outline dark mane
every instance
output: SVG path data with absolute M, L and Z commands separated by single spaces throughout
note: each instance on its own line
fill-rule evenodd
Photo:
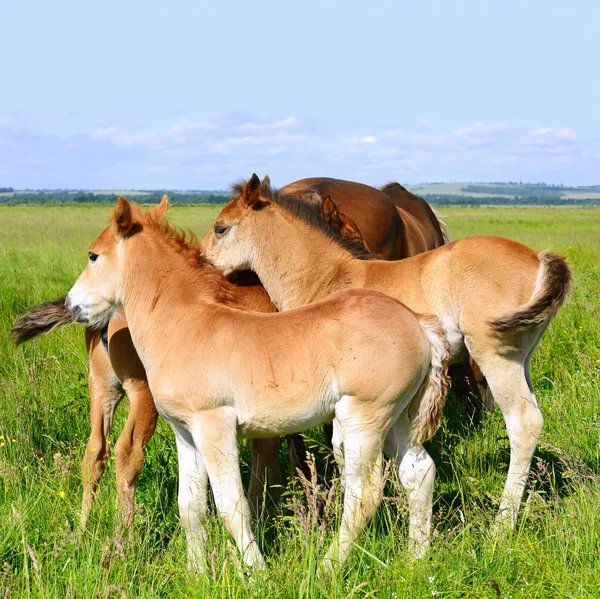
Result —
M 283 192 L 263 183 L 261 187 L 261 197 L 276 204 L 294 217 L 325 234 L 330 239 L 347 251 L 355 258 L 363 260 L 373 259 L 374 255 L 361 244 L 342 235 L 338 229 L 332 226 L 321 217 L 320 210 L 324 198 L 316 190 L 308 188 L 304 191 L 292 194 Z M 240 197 L 247 181 L 242 181 L 232 184 L 230 190 L 232 199 Z
M 235 286 L 229 282 L 210 260 L 205 257 L 201 249 L 199 240 L 194 233 L 172 225 L 164 218 L 160 220 L 153 213 L 146 213 L 143 218 L 145 226 L 159 233 L 165 243 L 174 248 L 181 257 L 199 273 L 198 282 L 207 285 L 213 293 L 213 297 L 216 302 L 240 309 L 244 309 L 238 302 L 235 291 Z

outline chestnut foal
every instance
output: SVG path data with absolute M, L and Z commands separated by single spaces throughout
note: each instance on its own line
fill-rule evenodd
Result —
M 105 470 L 110 450 L 108 442 L 116 409 L 126 393 L 129 399 L 129 410 L 126 422 L 114 449 L 117 484 L 116 527 L 128 530 L 133 522 L 136 481 L 143 466 L 145 448 L 155 430 L 158 414 L 148 383 L 145 371 L 133 344 L 123 311 L 119 310 L 103 328 L 86 328 L 85 337 L 88 354 L 88 383 L 90 391 L 90 434 L 81 466 L 83 486 L 83 497 L 79 528 L 86 529 L 99 482 Z M 10 334 L 17 345 L 73 322 L 72 317 L 65 305 L 65 298 L 61 297 L 35 306 L 18 318 Z M 252 509 L 259 510 L 266 482 L 275 494 L 282 481 L 279 465 L 279 439 L 253 441 L 253 458 L 249 492 Z M 231 292 L 237 303 L 248 310 L 260 312 L 276 312 L 263 287 L 246 273 L 236 273 L 231 279 Z
M 206 551 L 201 527 L 207 511 L 206 487 L 209 478 L 217 507 L 248 566 L 262 567 L 263 560 L 249 525 L 249 508 L 243 493 L 238 461 L 237 438 L 277 435 L 300 431 L 333 418 L 340 438 L 339 455 L 343 457 L 344 505 L 339 538 L 333 542 L 323 562 L 325 572 L 340 566 L 381 499 L 381 464 L 383 447 L 401 456 L 410 486 L 410 539 L 420 552 L 429 542 L 434 467 L 421 472 L 422 441 L 431 438 L 439 425 L 447 386 L 448 347 L 439 322 L 432 316 L 418 316 L 395 300 L 377 292 L 351 289 L 309 306 L 280 314 L 249 313 L 236 304 L 229 282 L 203 256 L 198 246 L 185 243 L 186 237 L 165 222 L 166 201 L 145 215 L 120 197 L 110 225 L 89 248 L 89 263 L 67 296 L 66 305 L 75 319 L 94 327 L 107 322 L 122 306 L 136 350 L 145 368 L 157 409 L 174 430 L 178 450 L 180 518 L 188 540 L 188 557 L 191 567 L 202 568 Z
M 335 227 L 314 215 L 292 196 L 261 185 L 255 174 L 248 183 L 238 186 L 238 196 L 223 209 L 202 244 L 208 258 L 226 274 L 238 269 L 251 269 L 256 272 L 278 310 L 292 309 L 346 288 L 356 287 L 377 290 L 396 298 L 418 312 L 435 314 L 444 324 L 455 360 L 468 351 L 481 369 L 505 418 L 511 449 L 509 469 L 497 519 L 497 527 L 513 527 L 516 521 L 531 461 L 544 422 L 532 389 L 529 370 L 531 356 L 551 320 L 568 297 L 571 280 L 570 270 L 564 259 L 548 251 L 539 253 L 519 243 L 504 238 L 484 236 L 465 238 L 411 258 L 392 262 L 379 260 L 361 259 Z M 323 213 L 337 210 L 326 197 L 322 204 Z

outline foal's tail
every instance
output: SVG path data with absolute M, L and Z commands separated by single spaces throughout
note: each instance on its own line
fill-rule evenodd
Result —
M 411 441 L 416 445 L 420 445 L 434 436 L 442 421 L 443 409 L 450 382 L 450 378 L 448 374 L 448 368 L 450 357 L 450 348 L 442 324 L 436 317 L 428 315 L 417 315 L 419 323 L 429 342 L 431 354 L 431 363 L 429 373 L 415 397 L 416 402 L 412 405 L 418 406 L 418 411 L 413 420 L 411 434 Z
M 538 254 L 540 264 L 534 291 L 529 302 L 502 316 L 490 322 L 491 327 L 498 332 L 518 331 L 541 324 L 554 317 L 557 312 L 567 299 L 571 290 L 572 274 L 568 264 L 564 258 L 549 251 L 545 251 Z
M 56 328 L 72 322 L 72 318 L 65 306 L 65 297 L 61 297 L 56 299 L 34 306 L 17 319 L 10 333 L 10 337 L 17 346 L 39 336 L 50 332 Z

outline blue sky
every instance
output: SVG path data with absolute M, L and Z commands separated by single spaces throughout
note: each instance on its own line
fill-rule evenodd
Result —
M 221 189 L 253 172 L 268 173 L 277 186 L 307 176 L 334 176 L 378 185 L 394 179 L 406 183 L 429 181 L 541 181 L 579 185 L 600 183 L 600 122 L 599 113 L 600 3 L 589 1 L 467 1 L 275 2 L 108 0 L 102 2 L 2 0 L 0 9 L 0 186 L 114 189 L 150 188 Z

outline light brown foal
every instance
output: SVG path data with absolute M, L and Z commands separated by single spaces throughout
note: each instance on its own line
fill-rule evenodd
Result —
M 480 367 L 505 418 L 511 449 L 509 470 L 497 520 L 498 526 L 515 524 L 533 454 L 543 425 L 543 419 L 532 390 L 529 372 L 530 359 L 546 328 L 568 296 L 571 279 L 570 270 L 564 259 L 550 252 L 539 253 L 519 243 L 503 238 L 482 236 L 461 239 L 434 250 L 395 262 L 364 259 L 331 224 L 317 218 L 292 197 L 261 185 L 254 174 L 247 183 L 239 187 L 239 195 L 222 210 L 203 242 L 206 255 L 226 274 L 246 267 L 256 272 L 277 308 L 284 311 L 317 300 L 341 289 L 356 287 L 378 290 L 398 299 L 415 311 L 435 314 L 444 324 L 452 349 L 453 359 L 459 359 L 467 350 Z M 326 199 L 323 203 L 323 211 L 335 210 Z
M 410 539 L 420 552 L 429 543 L 434 467 L 421 472 L 422 442 L 432 436 L 439 425 L 447 386 L 448 348 L 436 318 L 416 315 L 390 296 L 364 290 L 346 290 L 313 305 L 278 314 L 261 314 L 244 311 L 234 300 L 230 283 L 204 258 L 198 246 L 186 244 L 185 237 L 165 223 L 166 201 L 145 215 L 121 197 L 114 213 L 112 223 L 89 248 L 89 263 L 65 299 L 74 320 L 101 327 L 122 306 L 134 344 L 144 366 L 159 413 L 169 422 L 176 436 L 180 474 L 179 493 L 180 519 L 186 532 L 190 565 L 201 569 L 206 552 L 201 527 L 207 511 L 206 485 L 209 478 L 217 507 L 248 565 L 262 567 L 263 560 L 249 525 L 249 508 L 243 493 L 238 460 L 237 438 L 290 434 L 334 418 L 345 486 L 344 506 L 339 536 L 332 544 L 323 563 L 327 572 L 340 566 L 381 499 L 381 464 L 383 447 L 402 457 L 409 489 Z
M 133 521 L 136 483 L 143 466 L 145 447 L 155 431 L 158 415 L 143 365 L 134 347 L 123 311 L 119 310 L 104 328 L 86 328 L 85 337 L 88 354 L 88 383 L 90 391 L 90 433 L 81 467 L 83 487 L 83 495 L 80 523 L 81 530 L 86 528 L 99 483 L 105 471 L 110 452 L 108 441 L 116 409 L 127 392 L 129 409 L 126 422 L 114 448 L 117 489 L 116 525 L 118 529 L 129 529 Z M 253 440 L 252 451 L 253 457 L 249 491 L 250 504 L 255 511 L 260 507 L 266 483 L 276 496 L 282 483 L 279 461 L 279 438 Z M 33 307 L 17 319 L 10 335 L 17 345 L 73 322 L 62 297 Z M 277 312 L 264 288 L 246 273 L 238 273 L 230 278 L 232 294 L 238 304 L 248 310 L 269 313 Z

